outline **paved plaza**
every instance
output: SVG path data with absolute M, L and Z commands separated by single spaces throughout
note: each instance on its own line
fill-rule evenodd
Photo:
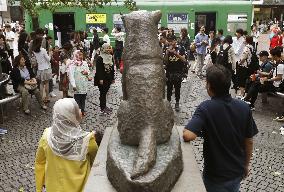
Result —
M 5 192 L 20 191 L 31 192 L 35 191 L 34 168 L 34 160 L 35 154 L 39 140 L 44 129 L 50 126 L 52 122 L 52 107 L 55 101 L 61 96 L 57 91 L 58 98 L 53 98 L 47 111 L 40 110 L 34 98 L 32 98 L 31 116 L 25 116 L 20 109 L 20 104 L 19 100 L 12 103 L 8 103 L 6 107 L 5 114 L 6 115 L 4 124 L 0 124 L 0 127 L 7 129 L 8 133 L 0 139 L 0 192 Z M 255 139 L 254 149 L 250 176 L 242 182 L 241 191 L 262 192 L 267 191 L 284 192 L 284 136 L 279 134 L 281 124 L 272 120 L 283 108 L 283 103 L 281 98 L 273 97 L 268 97 L 269 104 L 264 104 L 258 99 L 256 109 L 253 113 L 259 132 Z M 118 77 L 115 84 L 112 85 L 108 95 L 108 100 L 109 106 L 113 108 L 113 113 L 109 116 L 103 116 L 99 114 L 99 90 L 90 83 L 90 91 L 88 94 L 86 103 L 87 109 L 87 115 L 82 123 L 82 127 L 86 130 L 95 130 L 99 136 L 103 134 L 104 129 L 108 126 L 113 126 L 116 122 L 116 112 L 119 106 L 122 93 L 121 91 L 120 78 Z M 181 109 L 180 113 L 175 113 L 176 124 L 180 126 L 184 126 L 192 115 L 197 105 L 201 102 L 208 98 L 205 87 L 205 81 L 197 78 L 196 76 L 191 74 L 187 82 L 182 84 Z M 199 165 L 200 171 L 202 171 L 202 140 L 200 137 L 197 141 L 193 142 L 194 147 L 195 157 Z M 262 49 L 267 40 L 263 38 L 260 43 L 260 49 Z M 57 85 L 54 89 L 58 90 Z

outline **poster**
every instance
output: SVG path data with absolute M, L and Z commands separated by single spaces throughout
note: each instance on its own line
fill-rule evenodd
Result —
M 86 22 L 87 24 L 98 23 L 106 23 L 107 19 L 106 14 L 86 14 Z
M 114 29 L 116 27 L 120 27 L 123 32 L 125 32 L 124 23 L 123 25 L 122 16 L 121 14 L 113 14 L 113 21 Z
M 86 30 L 90 32 L 93 30 L 90 30 L 94 28 L 98 31 L 96 32 L 101 32 L 103 28 L 107 27 L 106 26 L 105 22 L 104 24 L 87 24 L 86 26 Z
M 188 14 L 186 13 L 169 13 L 167 19 L 169 24 L 170 23 L 188 23 Z
M 206 15 L 198 15 L 197 18 L 197 23 L 198 21 L 197 25 L 198 23 L 198 28 L 203 27 L 201 26 L 206 26 Z
M 2 12 L 6 12 L 7 10 L 7 0 L 0 0 L 0 11 Z
M 174 33 L 179 33 L 182 28 L 186 28 L 187 29 L 188 28 L 188 24 L 187 23 L 185 24 L 176 23 L 174 24 L 168 24 L 168 28 L 170 29 L 171 28 L 176 32 Z

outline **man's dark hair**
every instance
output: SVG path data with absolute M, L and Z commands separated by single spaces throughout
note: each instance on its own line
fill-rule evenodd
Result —
M 251 36 L 246 36 L 246 42 L 251 45 L 253 44 L 253 37 Z
M 121 32 L 122 28 L 121 30 L 121 27 L 117 26 L 119 27 L 116 27 L 117 31 L 120 32 Z
M 37 28 L 39 29 L 36 29 L 35 33 L 38 35 L 44 35 L 44 30 L 41 28 Z
M 107 27 L 102 30 L 107 34 L 108 34 L 109 30 Z
M 206 79 L 210 86 L 210 90 L 214 93 L 214 96 L 224 96 L 228 94 L 229 94 L 229 90 L 231 85 L 231 74 L 228 69 L 221 65 L 217 64 L 218 65 L 213 65 L 208 68 L 206 72 Z
M 242 35 L 244 34 L 244 33 L 243 29 L 240 29 L 240 28 L 236 30 L 236 33 L 238 33 Z
M 218 29 L 218 34 L 219 32 L 222 36 L 223 34 L 223 29 Z
M 278 46 L 276 47 L 271 50 L 270 49 L 270 54 L 273 56 L 281 57 L 282 52 L 282 48 Z
M 53 38 L 51 36 L 47 36 L 46 39 L 47 40 L 49 40 Z
M 243 35 L 246 36 L 248 35 L 248 31 L 243 31 Z
M 228 35 L 224 38 L 223 43 L 225 43 L 232 44 L 233 42 L 232 36 L 230 35 Z

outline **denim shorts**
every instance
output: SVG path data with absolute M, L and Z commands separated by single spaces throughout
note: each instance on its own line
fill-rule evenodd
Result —
M 207 192 L 239 192 L 240 186 L 241 180 L 242 182 L 242 177 L 239 177 L 232 180 L 220 183 L 217 183 L 210 181 L 210 179 L 203 177 L 204 184 L 206 188 Z

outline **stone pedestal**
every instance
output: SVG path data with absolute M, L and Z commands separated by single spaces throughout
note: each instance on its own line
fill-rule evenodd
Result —
M 84 190 L 86 192 L 117 192 L 117 190 L 113 187 L 108 178 L 106 169 L 107 153 L 107 149 L 109 141 L 113 128 L 109 126 L 106 130 L 94 163 Z M 178 180 L 171 191 L 172 192 L 186 192 L 191 191 L 202 192 L 206 192 L 201 176 L 200 172 L 197 165 L 192 148 L 191 143 L 185 143 L 181 140 L 181 147 L 183 159 L 183 163 L 184 167 L 182 172 Z M 181 138 L 183 127 L 177 127 Z
M 112 132 L 108 146 L 107 165 L 107 173 L 108 177 L 112 184 L 116 188 L 118 192 L 170 192 L 172 188 L 178 179 L 182 171 L 183 167 L 181 147 L 180 141 L 179 134 L 175 126 L 172 131 L 171 137 L 169 141 L 163 144 L 157 145 L 157 157 L 155 165 L 150 170 L 147 174 L 137 178 L 138 179 L 133 180 L 130 178 L 133 166 L 134 160 L 137 156 L 138 147 L 134 146 L 125 145 L 121 144 L 120 137 L 116 127 Z

